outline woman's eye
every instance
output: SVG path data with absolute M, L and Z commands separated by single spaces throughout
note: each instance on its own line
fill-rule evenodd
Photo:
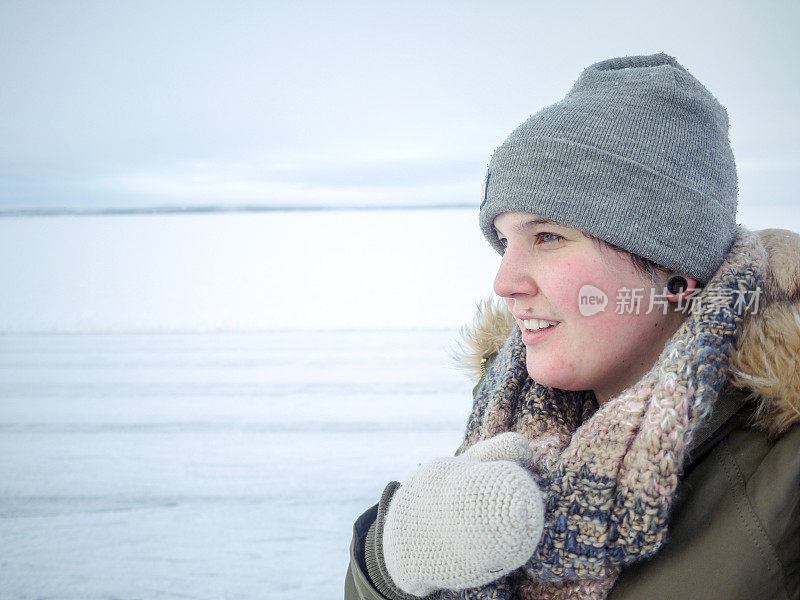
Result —
M 537 241 L 541 243 L 556 242 L 562 240 L 563 236 L 550 232 L 540 232 L 536 234 Z

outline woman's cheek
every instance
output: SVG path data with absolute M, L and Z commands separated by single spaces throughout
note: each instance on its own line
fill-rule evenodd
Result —
M 596 269 L 589 267 L 575 268 L 570 271 L 563 271 L 564 275 L 557 284 L 561 306 L 571 314 L 582 316 L 583 312 L 581 303 L 586 301 L 586 296 L 594 296 L 596 303 L 604 294 L 606 299 L 605 312 L 609 309 L 611 299 L 605 285 L 599 280 Z

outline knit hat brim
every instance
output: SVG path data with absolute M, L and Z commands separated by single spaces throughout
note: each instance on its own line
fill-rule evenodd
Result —
M 563 140 L 541 138 L 505 145 L 495 153 L 489 167 L 484 195 L 493 201 L 480 212 L 480 227 L 485 237 L 498 252 L 504 253 L 493 225 L 496 215 L 513 211 L 530 212 L 530 207 L 535 205 L 538 215 L 580 230 L 704 283 L 708 281 L 727 253 L 729 246 L 720 247 L 719 238 L 732 240 L 736 232 L 735 215 L 730 215 L 730 207 L 676 182 L 664 186 L 664 176 L 633 162 L 597 149 Z M 684 207 L 681 213 L 668 214 L 653 212 L 652 198 L 657 196 L 663 201 Z M 679 221 L 687 216 L 692 215 L 693 228 Z M 720 232 L 719 223 L 730 224 L 729 229 Z M 582 205 L 591 210 L 575 210 Z M 674 222 L 664 219 L 671 216 Z

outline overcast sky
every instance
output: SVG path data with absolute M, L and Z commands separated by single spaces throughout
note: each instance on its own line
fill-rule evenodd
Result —
M 526 117 L 563 96 L 586 65 L 613 56 L 667 51 L 697 76 L 729 110 L 735 156 L 740 168 L 741 202 L 795 202 L 800 165 L 800 82 L 797 2 L 698 2 L 378 1 L 66 1 L 4 1 L 0 2 L 0 210 L 25 207 L 106 207 L 202 204 L 469 204 L 477 200 L 485 167 L 493 149 Z

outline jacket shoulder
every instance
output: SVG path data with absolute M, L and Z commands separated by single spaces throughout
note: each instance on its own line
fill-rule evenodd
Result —
M 766 599 L 800 599 L 800 451 L 800 426 L 794 426 L 777 438 L 764 431 L 743 424 L 731 431 L 694 465 L 681 482 L 670 518 L 669 539 L 661 550 L 651 559 L 624 569 L 610 596 L 610 600 L 688 598 L 743 600 L 756 597 Z

